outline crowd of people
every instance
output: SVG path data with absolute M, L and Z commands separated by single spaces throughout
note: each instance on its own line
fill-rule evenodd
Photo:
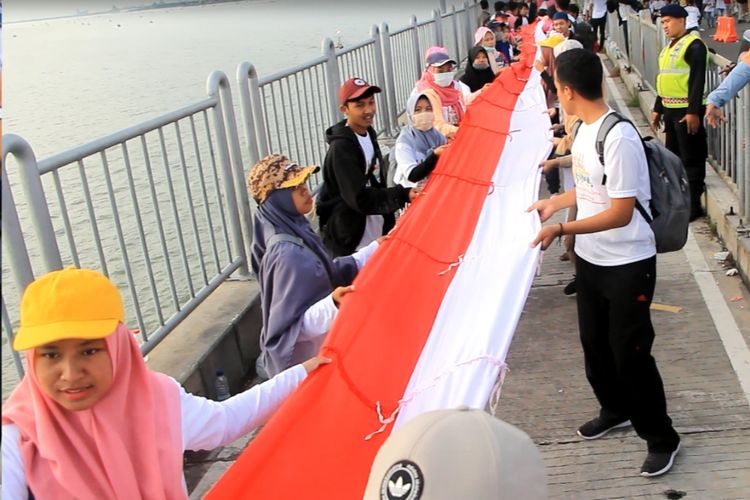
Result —
M 495 2 L 493 12 L 484 0 L 463 76 L 457 78 L 458 57 L 442 47 L 430 47 L 424 55 L 424 70 L 405 104 L 406 118 L 387 163 L 372 125 L 377 111 L 375 96 L 382 89 L 356 76 L 344 81 L 337 96 L 343 119 L 324 131 L 328 149 L 322 169 L 323 187 L 315 201 L 306 183 L 318 166 L 301 166 L 282 154 L 269 155 L 249 170 L 248 189 L 256 204 L 251 264 L 261 289 L 262 328 L 257 373 L 266 381 L 220 403 L 186 393 L 174 379 L 149 371 L 125 322 L 121 295 L 113 283 L 96 271 L 69 268 L 43 275 L 25 289 L 21 306 L 21 323 L 12 347 L 25 352 L 28 371 L 3 407 L 2 445 L 3 495 L 8 498 L 186 498 L 182 473 L 182 452 L 187 449 L 208 449 L 228 443 L 264 423 L 308 373 L 331 361 L 317 354 L 345 296 L 356 291 L 351 283 L 393 227 L 398 214 L 419 195 L 446 149 L 450 148 L 469 106 L 519 56 L 520 28 L 532 23 L 539 56 L 534 65 L 541 76 L 556 143 L 549 158 L 541 165 L 552 196 L 528 207 L 545 223 L 556 211 L 567 210 L 566 222 L 545 225 L 531 244 L 546 249 L 556 237 L 566 238 L 566 258 L 574 263 L 577 276 L 564 292 L 577 295 L 578 319 L 587 377 L 600 406 L 599 414 L 576 431 L 584 439 L 597 439 L 613 429 L 632 426 L 648 447 L 640 475 L 651 477 L 670 471 L 681 442 L 670 421 L 662 381 L 651 350 L 655 335 L 649 311 L 656 280 L 656 245 L 648 220 L 637 213 L 636 206 L 648 208 L 651 196 L 648 164 L 638 131 L 626 120 L 613 125 L 598 151 L 598 130 L 613 112 L 604 95 L 602 62 L 597 53 L 603 45 L 608 1 L 594 0 L 581 8 L 567 0 L 520 3 Z M 698 33 L 689 27 L 691 11 L 673 2 L 660 7 L 661 23 L 670 42 L 659 57 L 658 96 L 652 118 L 653 127 L 665 126 L 666 146 L 682 159 L 690 185 L 693 219 L 700 217 L 706 154 L 704 118 L 714 127 L 724 119 L 721 109 L 750 79 L 750 50 L 746 45 L 737 64 L 720 87 L 704 99 L 706 48 Z M 306 216 L 317 213 L 318 231 Z

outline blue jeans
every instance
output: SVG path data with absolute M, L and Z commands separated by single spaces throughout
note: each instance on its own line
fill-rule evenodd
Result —
M 705 12 L 704 14 L 706 19 L 707 27 L 712 28 L 715 26 L 715 21 L 714 12 Z

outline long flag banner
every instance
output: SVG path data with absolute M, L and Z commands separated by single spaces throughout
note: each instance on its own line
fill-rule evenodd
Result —
M 355 280 L 356 291 L 347 297 L 320 353 L 334 361 L 313 373 L 278 411 L 206 497 L 210 499 L 310 498 L 361 499 L 377 450 L 395 427 L 426 411 L 461 406 L 484 408 L 505 372 L 505 358 L 538 264 L 539 250 L 528 247 L 541 226 L 537 214 L 525 211 L 537 198 L 540 177 L 538 166 L 551 150 L 549 120 L 539 74 L 532 67 L 536 51 L 532 25 L 523 29 L 522 59 L 503 72 L 468 108 L 452 146 L 445 151 L 422 194 L 411 204 L 394 229 Z

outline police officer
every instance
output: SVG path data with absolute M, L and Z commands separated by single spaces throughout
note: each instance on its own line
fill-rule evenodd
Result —
M 652 114 L 652 125 L 657 131 L 663 119 L 666 137 L 666 147 L 681 158 L 685 167 L 691 191 L 691 221 L 703 215 L 700 199 L 704 189 L 705 171 L 705 163 L 707 156 L 707 144 L 706 131 L 702 121 L 705 111 L 706 102 L 704 91 L 706 66 L 708 61 L 708 53 L 705 45 L 696 31 L 686 31 L 687 11 L 677 3 L 667 5 L 660 10 L 662 26 L 666 35 L 671 41 L 661 52 L 658 59 L 659 71 L 657 78 L 657 97 Z

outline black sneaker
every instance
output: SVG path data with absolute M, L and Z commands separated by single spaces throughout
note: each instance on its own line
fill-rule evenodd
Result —
M 564 288 L 563 293 L 567 296 L 569 296 L 577 293 L 576 285 L 576 280 L 575 278 L 567 284 Z
M 630 420 L 607 420 L 597 417 L 582 425 L 578 430 L 577 433 L 580 437 L 590 440 L 599 438 L 614 429 L 627 427 L 631 425 Z
M 652 477 L 659 476 L 668 472 L 672 467 L 676 456 L 680 449 L 680 443 L 673 452 L 649 452 L 641 468 L 641 476 L 648 477 Z

